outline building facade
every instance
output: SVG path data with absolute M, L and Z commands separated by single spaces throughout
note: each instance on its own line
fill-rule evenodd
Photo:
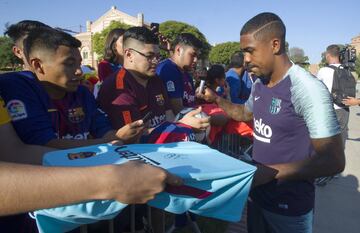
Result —
M 113 21 L 117 21 L 133 26 L 138 26 L 149 25 L 144 22 L 144 16 L 142 13 L 138 13 L 137 17 L 131 16 L 125 13 L 120 11 L 113 5 L 110 10 L 93 22 L 89 21 L 86 22 L 86 32 L 81 32 L 78 34 L 74 35 L 77 39 L 81 41 L 82 45 L 80 49 L 81 55 L 83 60 L 82 63 L 84 65 L 90 65 L 95 68 L 97 68 L 98 58 L 97 54 L 93 51 L 92 40 L 92 36 L 96 33 L 100 32 L 106 28 Z
M 351 39 L 351 43 L 350 45 L 354 47 L 356 49 L 357 53 L 357 55 L 359 55 L 360 53 L 360 35 L 357 36 Z M 358 59 L 360 59 L 359 56 L 358 57 Z

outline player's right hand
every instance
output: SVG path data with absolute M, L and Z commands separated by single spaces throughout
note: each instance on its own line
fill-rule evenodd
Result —
M 145 203 L 150 200 L 154 199 L 155 195 L 163 191 L 167 183 L 168 184 L 178 186 L 183 184 L 182 179 L 174 175 L 169 173 L 164 169 L 147 164 L 137 161 L 131 161 L 120 165 L 116 165 L 112 166 L 112 175 L 110 181 L 110 186 L 108 190 L 111 190 L 112 195 L 109 199 L 115 199 L 123 203 L 128 204 Z
M 201 93 L 199 92 L 196 93 L 196 97 L 199 98 L 203 99 L 208 102 L 212 102 L 210 103 L 216 102 L 216 99 L 218 96 L 216 93 L 209 88 L 205 88 L 204 92 Z

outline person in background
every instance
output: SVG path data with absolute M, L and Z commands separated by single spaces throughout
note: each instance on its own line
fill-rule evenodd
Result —
M 247 72 L 244 66 L 244 56 L 242 52 L 238 51 L 232 55 L 230 60 L 229 69 L 226 73 L 226 81 L 228 84 L 230 90 L 230 94 L 231 102 L 240 104 L 244 104 L 249 97 L 251 92 L 251 88 L 254 81 L 253 77 Z
M 184 107 L 194 107 L 195 103 L 195 92 L 193 79 L 189 72 L 195 68 L 198 57 L 199 50 L 202 46 L 202 42 L 193 35 L 189 33 L 182 33 L 176 37 L 176 38 L 172 44 L 172 56 L 159 63 L 156 70 L 156 74 L 161 78 L 166 88 L 171 104 L 171 108 L 174 114 L 178 114 Z
M 323 67 L 318 71 L 317 78 L 323 82 L 331 93 L 333 88 L 334 72 L 336 71 L 332 67 L 342 69 L 346 69 L 341 65 L 340 58 L 340 47 L 334 44 L 330 45 L 326 48 L 325 56 L 328 66 Z M 333 104 L 335 112 L 341 128 L 344 150 L 345 148 L 346 140 L 348 136 L 348 125 L 350 110 L 348 106 L 340 106 L 335 103 Z
M 225 70 L 223 66 L 221 65 L 216 64 L 211 66 L 207 73 L 206 81 L 207 87 L 208 87 L 214 91 L 220 96 L 226 99 L 229 97 L 229 89 L 225 80 Z
M 152 113 L 149 119 L 149 128 L 153 128 L 158 126 L 165 121 L 174 122 L 175 116 L 171 108 L 171 104 L 167 96 L 166 90 L 161 80 L 156 75 L 155 70 L 159 60 L 159 40 L 153 32 L 145 27 L 131 27 L 124 34 L 124 65 L 118 72 L 114 73 L 106 80 L 103 83 L 97 100 L 101 108 L 108 116 L 114 128 L 122 127 L 126 124 L 141 119 L 148 113 Z M 199 110 L 194 110 L 181 119 L 181 122 L 190 126 L 196 129 L 205 129 L 208 125 L 209 119 L 199 119 L 193 116 L 200 112 Z
M 82 65 L 81 68 L 83 75 L 82 73 L 82 78 L 80 84 L 86 87 L 87 87 L 88 90 L 95 95 L 95 88 L 98 82 L 99 82 L 99 78 L 97 77 L 96 72 L 93 67 L 92 67 L 88 65 Z
M 100 82 L 103 82 L 108 76 L 117 71 L 122 67 L 123 63 L 123 35 L 125 31 L 125 30 L 120 28 L 116 28 L 112 30 L 111 30 L 107 36 L 105 44 L 104 58 L 98 65 L 98 76 L 100 80 Z
M 30 70 L 31 68 L 27 62 L 24 55 L 23 46 L 23 42 L 25 38 L 26 38 L 29 32 L 35 29 L 40 28 L 46 27 L 47 28 L 51 28 L 51 27 L 41 22 L 32 20 L 24 20 L 14 24 L 13 24 L 7 27 L 5 33 L 4 31 L 4 35 L 6 35 L 10 37 L 13 42 L 12 53 L 17 57 L 23 62 L 23 70 Z

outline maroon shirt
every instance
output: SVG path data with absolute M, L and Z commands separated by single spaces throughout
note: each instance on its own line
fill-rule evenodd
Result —
M 122 69 L 110 76 L 103 82 L 98 95 L 98 102 L 101 109 L 107 113 L 112 125 L 116 129 L 120 128 L 124 125 L 140 119 L 144 117 L 147 112 L 152 111 L 153 115 L 149 122 L 151 127 L 155 127 L 166 120 L 165 112 L 171 109 L 169 100 L 166 93 L 166 90 L 161 80 L 157 77 L 151 77 L 148 81 L 147 86 L 145 87 L 138 83 L 132 75 L 124 68 Z

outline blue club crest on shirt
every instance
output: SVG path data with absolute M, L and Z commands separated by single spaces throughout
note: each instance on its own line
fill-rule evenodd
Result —
M 282 100 L 280 99 L 274 98 L 273 96 L 269 110 L 270 113 L 274 115 L 279 113 L 281 109 L 281 104 Z

